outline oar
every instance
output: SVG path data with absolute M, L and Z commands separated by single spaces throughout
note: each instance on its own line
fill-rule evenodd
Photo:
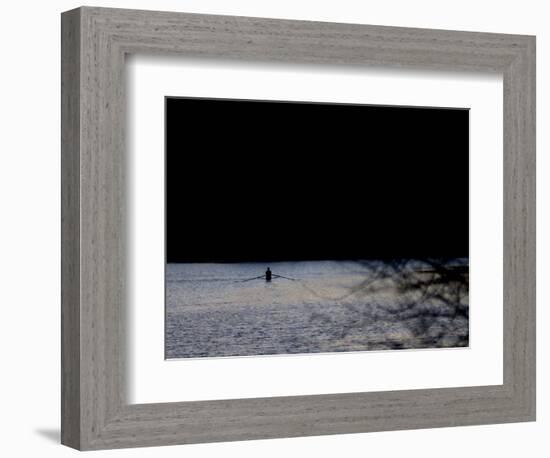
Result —
M 282 278 L 287 279 L 293 281 L 297 281 L 297 279 L 287 277 L 280 275 L 273 274 L 272 276 L 278 278 Z
M 260 276 L 256 277 L 243 280 L 237 280 L 234 282 L 245 282 L 257 279 L 264 278 L 265 278 L 265 275 Z

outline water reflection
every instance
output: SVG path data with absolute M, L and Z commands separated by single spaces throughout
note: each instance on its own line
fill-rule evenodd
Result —
M 272 272 L 293 279 L 275 278 L 270 283 L 262 279 L 243 281 L 265 271 L 265 266 L 254 263 L 228 264 L 171 264 L 167 265 L 166 356 L 170 358 L 259 355 L 266 354 L 305 353 L 415 348 L 468 347 L 468 259 L 447 260 L 414 260 L 346 262 L 326 261 L 284 263 L 271 263 Z

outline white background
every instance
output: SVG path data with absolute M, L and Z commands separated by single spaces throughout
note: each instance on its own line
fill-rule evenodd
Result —
M 129 179 L 130 213 L 130 342 L 130 402 L 143 403 L 373 391 L 502 384 L 502 371 L 503 208 L 502 173 L 502 76 L 493 74 L 391 70 L 376 68 L 353 70 L 330 66 L 269 65 L 176 58 L 132 56 L 127 62 Z M 470 348 L 298 355 L 284 355 L 243 358 L 208 358 L 164 361 L 164 197 L 164 100 L 165 96 L 206 96 L 223 98 L 292 100 L 391 105 L 459 107 L 470 108 Z
M 4 456 L 69 456 L 77 453 L 58 445 L 60 348 L 59 313 L 60 288 L 59 121 L 59 12 L 79 5 L 69 1 L 4 3 L 2 13 L 1 35 L 2 57 L 0 112 L 0 208 L 3 214 L 0 229 L 0 303 L 2 314 L 0 337 L 3 364 L 0 382 L 0 420 L 3 433 L 0 448 Z M 548 148 L 548 136 L 542 129 L 550 123 L 550 98 L 545 82 L 549 77 L 550 16 L 543 1 L 492 1 L 466 0 L 447 2 L 425 0 L 372 2 L 344 0 L 322 2 L 313 0 L 264 0 L 128 1 L 112 2 L 96 0 L 95 5 L 165 10 L 409 26 L 514 33 L 536 34 L 538 51 L 537 73 L 538 87 L 538 295 L 538 423 L 496 425 L 322 437 L 271 440 L 131 450 L 98 452 L 98 456 L 147 456 L 236 457 L 317 455 L 321 457 L 350 456 L 466 457 L 487 455 L 500 457 L 549 456 L 548 440 L 550 403 L 547 390 L 550 361 L 548 355 L 550 319 L 543 305 L 550 300 L 548 281 L 550 248 L 542 235 L 549 230 L 548 198 L 550 194 L 550 168 L 545 152 Z

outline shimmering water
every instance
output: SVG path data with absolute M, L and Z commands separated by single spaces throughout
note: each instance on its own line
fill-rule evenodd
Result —
M 468 304 L 468 259 L 456 259 L 436 263 L 411 260 L 397 263 L 377 261 L 360 262 L 324 261 L 270 263 L 272 272 L 292 279 L 275 278 L 270 282 L 260 279 L 244 281 L 264 274 L 267 265 L 255 263 L 221 264 L 168 264 L 166 274 L 166 358 L 210 357 L 355 351 L 412 348 L 427 348 L 469 346 Z

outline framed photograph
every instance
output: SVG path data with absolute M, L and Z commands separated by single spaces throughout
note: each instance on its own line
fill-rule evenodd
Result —
M 166 314 L 165 337 L 167 359 L 459 347 L 469 347 L 468 285 L 469 281 L 469 110 L 457 108 L 428 108 L 222 99 L 166 98 Z M 188 144 L 201 145 L 196 151 L 186 152 Z M 242 125 L 251 133 L 242 136 Z
M 62 443 L 83 450 L 529 421 L 535 420 L 535 38 L 526 36 L 83 7 L 62 14 Z

